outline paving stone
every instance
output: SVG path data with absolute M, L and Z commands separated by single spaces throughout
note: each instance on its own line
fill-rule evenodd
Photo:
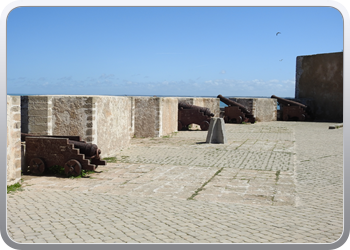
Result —
M 13 240 L 21 243 L 44 240 L 51 243 L 58 242 L 112 242 L 177 243 L 259 242 L 328 243 L 334 242 L 341 236 L 343 227 L 343 129 L 328 130 L 329 123 L 268 122 L 250 125 L 226 124 L 227 144 L 204 144 L 207 134 L 202 131 L 182 131 L 170 138 L 154 138 L 133 139 L 130 148 L 122 151 L 116 151 L 118 162 L 98 167 L 104 172 L 91 174 L 97 179 L 72 179 L 54 178 L 47 176 L 25 176 L 23 185 L 24 191 L 13 194 L 7 198 L 8 220 L 8 234 Z M 34 230 L 51 233 L 36 235 Z M 26 212 L 15 213 L 21 206 Z

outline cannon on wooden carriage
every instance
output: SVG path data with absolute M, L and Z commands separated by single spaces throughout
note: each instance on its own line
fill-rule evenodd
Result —
M 310 119 L 310 117 L 307 106 L 301 103 L 294 101 L 278 97 L 272 94 L 271 98 L 275 98 L 279 104 L 281 108 L 282 116 L 282 120 L 285 121 L 304 121 L 308 119 Z
M 87 143 L 81 140 L 80 136 L 61 136 L 39 135 L 26 134 L 22 133 L 21 136 L 21 140 L 25 142 L 25 162 L 26 170 L 35 175 L 41 175 L 52 166 L 59 166 L 64 167 L 65 174 L 68 176 L 77 176 L 81 174 L 82 170 L 87 170 L 94 171 L 100 165 L 106 165 L 106 161 L 100 159 L 101 150 L 95 144 Z
M 255 122 L 255 118 L 251 113 L 251 111 L 241 104 L 234 101 L 226 98 L 221 95 L 218 95 L 217 98 L 219 98 L 221 102 L 222 102 L 229 106 L 224 108 L 224 119 L 225 123 L 237 123 L 248 122 L 253 123 Z
M 178 103 L 178 131 L 182 130 L 187 129 L 190 124 L 198 124 L 200 127 L 202 131 L 207 131 L 209 128 L 210 120 L 214 115 L 210 110 L 209 108 L 202 107 L 194 105 L 192 105 L 182 101 Z

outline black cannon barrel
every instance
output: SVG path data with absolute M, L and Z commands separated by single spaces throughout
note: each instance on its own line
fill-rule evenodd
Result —
M 99 149 L 98 148 L 96 144 L 88 143 L 80 141 L 69 140 L 69 143 L 74 145 L 74 147 L 79 149 L 79 152 L 83 154 L 88 158 L 92 158 L 99 159 L 100 153 L 101 155 L 101 150 Z
M 279 102 L 285 105 L 295 106 L 299 106 L 306 109 L 307 107 L 307 106 L 298 102 L 293 101 L 278 97 L 274 95 L 272 95 L 271 98 L 276 98 L 278 101 Z
M 222 95 L 218 95 L 217 98 L 221 99 L 219 100 L 221 101 L 229 106 L 237 106 L 245 113 L 250 114 L 251 112 L 244 106 L 243 105 L 236 102 L 227 98 L 223 97 Z
M 214 115 L 210 110 L 209 108 L 202 107 L 194 105 L 193 105 L 182 101 L 178 103 L 178 108 L 181 109 L 195 109 L 199 110 L 199 111 L 204 113 L 204 115 L 211 116 L 213 117 Z

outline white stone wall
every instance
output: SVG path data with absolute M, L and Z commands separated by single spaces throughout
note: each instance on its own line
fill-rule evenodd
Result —
M 21 178 L 21 113 L 20 100 L 20 96 L 7 96 L 7 185 L 12 185 L 19 182 Z
M 135 137 L 141 138 L 148 137 L 159 137 L 167 135 L 173 132 L 177 131 L 177 127 L 178 107 L 178 103 L 177 98 L 165 97 L 132 97 L 133 101 L 133 121 L 134 125 L 133 129 Z
M 161 106 L 160 104 L 161 112 L 160 114 L 162 119 L 161 128 L 161 132 L 160 136 L 165 136 L 177 131 L 178 127 L 178 102 L 177 98 L 172 98 L 169 97 L 165 98 L 161 98 Z
M 115 156 L 115 152 L 121 149 L 126 148 L 130 146 L 131 134 L 130 135 L 131 127 L 131 98 L 126 97 L 106 96 L 93 97 L 96 110 L 95 117 L 96 125 L 93 127 L 96 128 L 96 143 L 102 152 L 102 156 L 105 157 Z

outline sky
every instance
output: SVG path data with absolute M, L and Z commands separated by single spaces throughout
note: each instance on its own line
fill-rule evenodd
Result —
M 340 11 L 330 7 L 21 7 L 11 11 L 7 20 L 7 94 L 34 95 L 136 95 L 179 96 L 216 96 L 220 93 L 224 96 L 266 96 L 295 97 L 295 85 L 296 56 L 338 52 L 343 51 L 343 21 Z

